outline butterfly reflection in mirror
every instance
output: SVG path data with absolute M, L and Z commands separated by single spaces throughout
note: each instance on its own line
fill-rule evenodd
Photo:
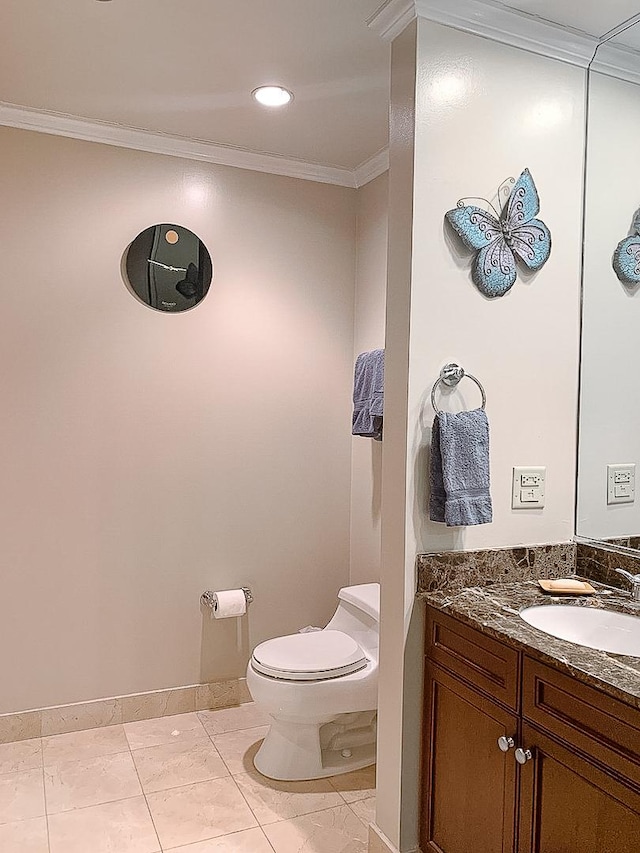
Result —
M 636 285 L 640 283 L 640 209 L 635 213 L 631 230 L 632 234 L 619 243 L 613 255 L 613 267 L 620 281 L 627 285 Z
M 446 213 L 446 218 L 468 248 L 477 251 L 472 270 L 472 279 L 480 291 L 489 298 L 505 295 L 514 284 L 517 276 L 516 258 L 520 259 L 528 269 L 535 271 L 541 268 L 548 259 L 551 251 L 551 235 L 546 225 L 536 217 L 539 211 L 539 198 L 532 176 L 526 168 L 515 183 L 513 177 L 504 182 L 498 190 L 498 200 L 510 193 L 500 213 L 486 199 L 461 199 L 456 208 Z M 491 212 L 468 202 L 473 200 L 482 201 L 491 208 Z M 508 184 L 513 184 L 513 189 L 509 192 Z

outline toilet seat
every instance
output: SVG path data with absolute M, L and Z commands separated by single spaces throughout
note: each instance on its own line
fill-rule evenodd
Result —
M 294 681 L 318 681 L 341 677 L 358 671 L 366 667 L 368 661 L 363 650 L 354 639 L 341 631 L 323 630 L 309 633 L 290 635 L 269 640 L 259 644 L 253 652 L 251 663 L 256 671 L 273 678 Z

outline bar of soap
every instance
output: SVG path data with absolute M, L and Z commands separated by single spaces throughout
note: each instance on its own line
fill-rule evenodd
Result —
M 554 579 L 549 582 L 549 587 L 553 589 L 565 589 L 585 590 L 586 584 L 582 581 L 566 578 L 568 579 Z

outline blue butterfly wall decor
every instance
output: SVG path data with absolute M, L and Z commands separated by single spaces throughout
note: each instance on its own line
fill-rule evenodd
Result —
M 492 204 L 484 199 L 473 199 L 486 202 L 492 212 L 468 203 L 469 199 L 461 199 L 456 208 L 446 213 L 446 218 L 468 248 L 477 251 L 472 270 L 472 279 L 482 293 L 491 298 L 502 296 L 515 284 L 517 275 L 516 258 L 520 259 L 530 270 L 539 270 L 548 259 L 551 251 L 551 235 L 546 225 L 536 217 L 539 211 L 539 198 L 532 176 L 526 168 L 516 182 L 501 212 L 497 211 Z M 498 191 L 498 198 L 504 192 L 505 182 Z
M 637 285 L 640 281 L 640 210 L 637 210 L 634 216 L 632 227 L 632 235 L 626 238 L 619 243 L 614 253 L 612 261 L 614 270 L 622 283 L 629 285 Z

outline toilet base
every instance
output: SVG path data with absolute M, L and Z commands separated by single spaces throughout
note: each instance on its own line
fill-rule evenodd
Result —
M 372 765 L 376 760 L 376 743 L 354 746 L 349 749 L 350 755 L 343 755 L 343 750 L 321 749 L 318 723 L 305 724 L 285 722 L 273 718 L 271 727 L 254 759 L 254 766 L 263 776 L 280 781 L 300 781 L 316 779 L 343 774 Z

